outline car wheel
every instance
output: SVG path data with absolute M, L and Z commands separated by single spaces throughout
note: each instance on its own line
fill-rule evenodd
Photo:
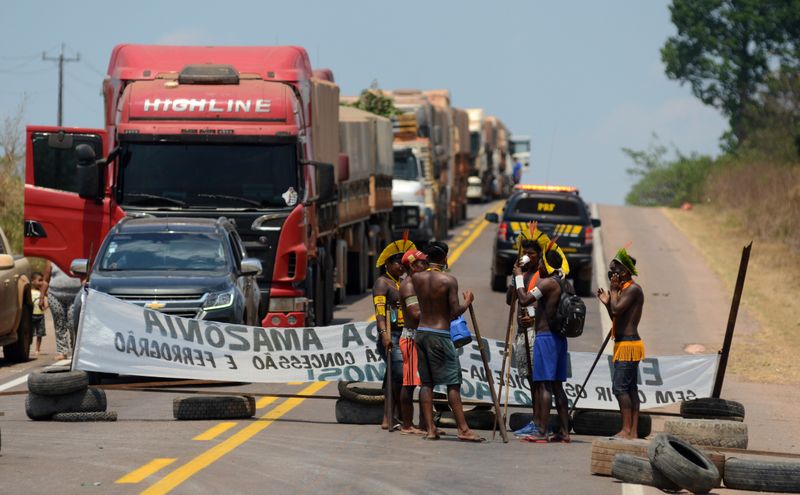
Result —
M 21 317 L 17 329 L 17 341 L 13 344 L 7 345 L 3 347 L 5 358 L 12 362 L 25 362 L 29 360 L 33 329 L 32 320 L 32 313 L 33 309 L 32 305 L 24 301 L 23 304 Z
M 580 279 L 575 279 L 573 283 L 577 296 L 586 297 L 592 296 L 591 278 L 586 280 Z
M 507 289 L 507 277 L 504 275 L 495 275 L 493 272 L 491 275 L 491 287 L 493 291 L 498 292 L 505 292 Z

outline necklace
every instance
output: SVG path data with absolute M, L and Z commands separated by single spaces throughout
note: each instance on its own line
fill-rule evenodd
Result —
M 395 279 L 387 270 L 386 275 L 387 277 L 393 281 L 399 290 L 400 284 L 399 280 Z
M 633 282 L 632 280 L 629 280 L 622 285 L 619 290 L 620 293 L 630 286 Z
M 443 272 L 442 268 L 439 266 L 434 264 L 430 264 L 432 265 L 426 270 L 428 271 Z

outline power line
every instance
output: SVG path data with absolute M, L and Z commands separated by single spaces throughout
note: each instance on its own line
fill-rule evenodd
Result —
M 82 59 L 81 62 L 88 68 L 94 72 L 102 77 L 106 77 L 106 73 L 97 69 L 92 65 L 85 59 Z
M 62 127 L 63 117 L 63 85 L 64 63 L 67 62 L 75 62 L 80 61 L 80 54 L 76 53 L 76 57 L 70 58 L 65 57 L 64 52 L 65 48 L 65 44 L 62 42 L 60 55 L 57 57 L 48 57 L 43 51 L 42 56 L 42 60 L 47 61 L 58 61 L 59 77 L 58 102 L 57 125 Z
M 24 62 L 17 64 L 17 65 L 6 68 L 0 68 L 0 73 L 12 73 L 28 65 L 32 62 L 38 59 L 38 54 L 37 56 Z

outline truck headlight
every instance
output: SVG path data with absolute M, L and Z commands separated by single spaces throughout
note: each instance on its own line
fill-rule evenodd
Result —
M 269 312 L 276 312 L 286 313 L 290 312 L 305 311 L 305 306 L 308 300 L 304 297 L 291 298 L 277 297 L 270 297 L 269 302 Z
M 228 307 L 232 305 L 234 298 L 234 293 L 233 289 L 228 291 L 211 293 L 207 294 L 205 301 L 203 304 L 203 309 L 207 311 Z

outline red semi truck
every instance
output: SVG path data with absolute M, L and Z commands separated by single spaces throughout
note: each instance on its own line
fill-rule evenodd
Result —
M 102 129 L 27 127 L 27 162 L 25 196 L 25 255 L 49 258 L 68 273 L 72 258 L 92 258 L 109 228 L 125 215 L 227 217 L 233 220 L 249 254 L 262 260 L 260 316 L 265 326 L 286 327 L 327 324 L 332 318 L 334 299 L 341 294 L 345 270 L 339 250 L 344 247 L 338 222 L 337 199 L 339 187 L 349 178 L 349 163 L 339 152 L 339 89 L 332 81 L 314 77 L 306 51 L 299 47 L 186 47 L 119 45 L 113 49 L 103 89 L 106 127 Z

